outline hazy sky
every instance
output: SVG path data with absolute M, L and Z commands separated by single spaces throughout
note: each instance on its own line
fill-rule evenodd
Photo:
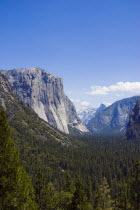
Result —
M 101 103 L 111 103 L 119 99 L 135 95 L 140 95 L 140 0 L 0 0 L 0 69 L 7 69 L 31 67 L 40 67 L 63 78 L 64 80 L 64 88 L 67 95 L 77 104 L 97 106 Z

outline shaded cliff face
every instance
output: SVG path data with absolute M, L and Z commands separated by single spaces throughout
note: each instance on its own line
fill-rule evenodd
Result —
M 63 83 L 62 79 L 58 77 L 53 75 L 48 72 L 38 68 L 29 68 L 27 69 L 18 69 L 7 71 L 1 71 L 1 73 L 5 75 L 12 86 L 16 95 L 20 96 L 22 100 L 32 108 L 39 116 L 41 118 L 55 127 L 60 130 L 66 133 L 69 133 L 68 126 L 69 125 L 78 129 L 83 132 L 87 132 L 87 129 L 83 126 L 78 117 L 76 113 L 76 111 L 73 104 L 72 103 L 64 93 L 63 88 Z
M 140 139 L 140 98 L 139 98 L 133 110 L 131 111 L 128 125 L 126 135 L 127 139 Z
M 127 126 L 129 119 L 130 112 L 134 107 L 139 97 L 137 96 L 135 97 L 127 98 L 116 102 L 99 113 L 89 122 L 87 126 L 89 130 L 93 133 L 102 134 L 125 134 Z

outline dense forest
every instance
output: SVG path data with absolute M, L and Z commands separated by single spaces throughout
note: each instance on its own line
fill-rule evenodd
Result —
M 74 139 L 75 145 L 63 145 L 54 139 L 38 141 L 36 137 L 29 138 L 30 134 L 23 134 L 22 131 L 18 135 L 12 128 L 11 130 L 7 120 L 5 111 L 2 111 L 0 115 L 0 199 L 0 209 L 3 210 L 11 209 L 30 210 L 34 209 L 49 210 L 124 210 L 140 210 L 140 140 L 132 141 L 126 140 L 125 137 L 117 137 L 87 136 L 77 137 L 78 140 Z

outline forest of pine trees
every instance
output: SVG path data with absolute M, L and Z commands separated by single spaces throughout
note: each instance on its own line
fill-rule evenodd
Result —
M 24 169 L 20 164 L 19 154 L 17 148 L 16 150 L 14 142 L 10 137 L 10 130 L 7 119 L 6 118 L 6 114 L 3 110 L 0 115 L 0 209 L 4 210 L 9 209 L 20 209 L 34 209 L 32 210 L 38 209 L 38 206 L 35 201 L 35 195 L 31 181 L 31 180 L 27 174 Z
M 82 143 L 79 148 L 67 148 L 63 147 L 58 144 L 50 144 L 47 148 L 47 152 L 44 151 L 44 143 L 37 144 L 40 164 L 31 162 L 28 157 L 32 157 L 35 161 L 34 151 L 33 142 L 29 146 L 24 145 L 24 153 L 21 145 L 11 138 L 10 128 L 7 120 L 5 111 L 3 110 L 0 115 L 0 209 L 3 210 L 73 210 L 140 210 L 140 161 L 140 147 L 139 143 L 121 142 L 120 144 L 114 140 L 109 141 L 104 139 L 101 144 L 101 139 L 96 140 L 96 137 L 91 137 L 86 140 L 81 139 Z

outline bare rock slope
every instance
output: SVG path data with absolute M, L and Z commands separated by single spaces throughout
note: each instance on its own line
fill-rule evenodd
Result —
M 5 75 L 8 80 L 13 88 L 15 94 L 17 95 L 36 112 L 39 116 L 41 118 L 53 126 L 62 131 L 69 134 L 69 126 L 76 129 L 81 132 L 88 132 L 87 128 L 82 124 L 76 112 L 74 105 L 64 93 L 63 86 L 63 80 L 60 78 L 51 74 L 48 72 L 39 68 L 28 68 L 24 69 L 17 69 L 5 71 L 0 72 Z
M 90 120 L 87 126 L 87 127 L 92 133 L 101 134 L 112 134 L 110 135 L 118 134 L 116 135 L 120 134 L 124 135 L 126 132 L 127 125 L 129 121 L 129 118 L 131 110 L 133 109 L 139 97 L 140 96 L 134 96 L 134 97 L 123 99 L 114 103 L 105 109 L 100 112 L 96 114 L 97 115 Z
M 23 102 L 21 98 L 15 95 L 11 86 L 6 77 L 0 73 L 0 111 L 4 109 L 6 110 L 7 117 L 9 121 L 11 129 L 11 136 L 16 142 L 20 148 L 21 150 L 21 144 L 24 148 L 24 144 L 27 146 L 29 143 L 29 149 L 32 144 L 34 145 L 33 148 L 37 143 L 37 147 L 38 149 L 38 144 L 45 144 L 42 142 L 50 142 L 54 145 L 57 141 L 58 142 L 62 145 L 70 146 L 69 145 L 77 146 L 78 142 L 76 140 L 53 127 L 49 124 L 43 120 L 35 113 L 33 109 L 32 109 Z

